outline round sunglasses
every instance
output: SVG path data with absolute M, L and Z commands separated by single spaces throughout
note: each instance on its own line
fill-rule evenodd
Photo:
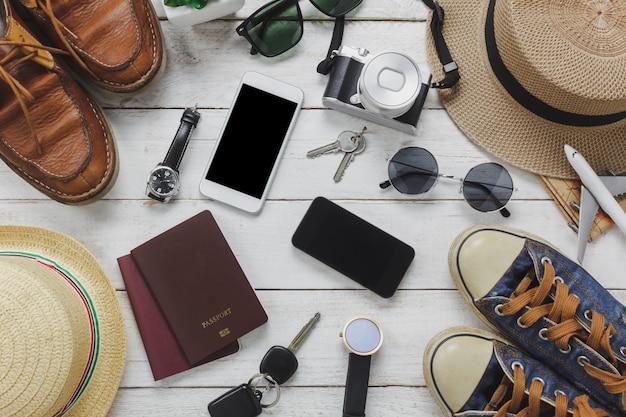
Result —
M 302 37 L 303 31 L 303 19 L 298 0 L 275 0 L 268 3 L 256 11 L 236 28 L 236 32 L 247 40 L 252 46 L 251 53 L 259 53 L 267 57 L 272 57 L 282 54 L 296 45 Z M 363 0 L 309 0 L 317 9 L 328 16 L 337 18 L 345 15 L 361 4 Z
M 502 165 L 492 162 L 479 164 L 471 169 L 463 179 L 439 173 L 437 161 L 428 150 L 418 147 L 406 147 L 398 151 L 389 161 L 388 170 L 389 180 L 382 182 L 379 187 L 385 189 L 392 185 L 398 191 L 404 194 L 421 194 L 430 190 L 438 178 L 459 179 L 462 183 L 463 196 L 470 206 L 479 211 L 484 212 L 500 211 L 504 217 L 509 217 L 510 213 L 505 207 L 512 195 L 514 189 L 512 179 L 509 173 Z

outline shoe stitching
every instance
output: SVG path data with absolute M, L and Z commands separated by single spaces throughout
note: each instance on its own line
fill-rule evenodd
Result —
M 52 27 L 65 47 L 66 53 L 70 54 L 81 67 L 92 76 L 95 76 L 82 59 L 78 55 L 74 48 L 71 47 L 70 42 L 66 38 L 62 32 L 63 29 L 75 36 L 54 14 L 49 0 L 36 0 L 37 5 L 42 12 L 49 18 Z
M 106 162 L 107 169 L 100 182 L 90 189 L 87 193 L 90 191 L 98 188 L 102 184 L 111 181 L 109 177 L 111 162 L 111 157 L 109 136 L 107 132 L 106 127 L 103 123 L 99 115 L 90 99 L 87 99 L 89 104 L 93 111 L 101 127 L 105 137 L 107 164 Z M 63 192 L 52 188 L 48 185 L 33 177 L 27 172 L 20 167 L 16 168 L 31 180 L 50 192 L 57 195 L 67 197 L 77 196 L 76 195 Z M 84 195 L 85 193 L 83 193 L 78 195 Z M 109 180 L 105 182 L 106 178 Z
M 87 56 L 94 61 L 103 66 L 109 68 L 116 68 L 113 66 L 105 63 L 98 59 L 94 56 L 83 49 L 80 48 L 78 44 L 67 38 L 69 44 L 72 46 L 74 50 L 80 50 L 83 54 Z M 139 29 L 140 25 L 138 20 L 133 12 L 133 19 L 135 22 L 135 29 L 137 38 L 141 40 L 141 34 Z M 131 9 L 133 9 L 132 0 L 128 0 L 127 3 L 129 3 Z M 78 36 L 74 34 L 68 29 L 68 32 L 72 34 L 78 40 Z M 58 33 L 59 36 L 63 35 L 62 33 Z
M 22 41 L 0 40 L 0 45 L 14 46 L 0 61 L 0 79 L 6 83 L 15 96 L 21 108 L 33 137 L 36 143 L 38 153 L 41 155 L 43 152 L 42 146 L 31 119 L 25 99 L 30 102 L 35 99 L 28 90 L 3 67 L 7 64 L 14 67 L 18 66 L 23 62 L 30 60 L 34 60 L 38 55 L 38 50 L 57 53 L 66 53 L 56 48 L 49 47 L 39 44 L 25 42 L 22 36 Z M 15 56 L 18 52 L 22 54 L 21 59 Z M 24 48 L 31 48 L 35 51 L 29 51 Z M 10 147 L 4 140 L 3 141 L 6 145 Z
M 157 66 L 157 54 L 158 56 L 157 48 L 158 40 L 152 16 L 149 9 L 149 4 L 145 8 L 144 6 L 145 13 L 148 20 L 152 41 L 152 64 L 149 71 L 148 71 L 141 77 L 140 82 L 150 77 L 153 69 Z M 102 80 L 106 83 L 114 85 L 127 85 L 120 83 L 114 83 L 106 80 Z
M 152 64 L 150 68 L 138 81 L 132 84 L 139 84 L 150 77 L 153 70 L 157 65 L 157 37 L 154 24 L 151 13 L 147 6 L 143 9 L 148 20 L 152 42 Z M 122 86 L 133 85 L 130 84 L 115 82 L 99 77 L 91 71 L 78 55 L 74 52 L 73 56 L 76 59 L 80 66 L 87 70 L 90 75 L 105 84 L 115 86 Z M 59 37 L 63 39 L 66 39 L 71 49 L 75 50 L 79 49 L 77 45 L 70 40 L 67 40 L 64 35 L 57 30 Z M 96 62 L 103 66 L 107 66 L 106 64 L 81 49 L 82 52 Z M 135 28 L 139 39 L 141 38 L 141 34 L 139 28 L 140 25 L 138 20 L 135 16 L 136 23 Z M 52 20 L 56 19 L 51 10 L 49 12 L 40 6 L 40 7 L 50 18 Z M 128 0 L 132 9 L 132 1 Z
M 51 176 L 58 180 L 62 180 L 68 177 L 58 177 L 52 172 L 47 169 L 40 164 L 30 159 L 21 153 L 15 148 L 3 139 L 2 142 L 23 160 L 33 165 L 47 175 Z M 68 95 L 72 101 L 75 108 L 78 109 L 78 113 L 80 114 L 80 105 L 68 91 L 66 90 L 68 93 Z M 97 113 L 93 107 L 90 100 L 87 98 L 92 108 L 93 112 L 98 118 Z M 87 146 L 90 146 L 89 142 L 87 138 L 85 138 L 84 141 Z M 40 146 L 40 155 L 43 154 L 43 150 Z M 99 122 L 102 127 L 102 124 L 99 120 Z M 36 134 L 36 132 L 33 133 Z

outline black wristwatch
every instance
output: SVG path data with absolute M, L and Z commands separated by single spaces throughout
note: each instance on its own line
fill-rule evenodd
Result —
M 166 203 L 177 193 L 180 187 L 179 170 L 179 166 L 188 144 L 192 131 L 196 127 L 200 117 L 200 113 L 196 112 L 195 109 L 187 108 L 182 115 L 180 125 L 174 139 L 171 144 L 163 162 L 159 163 L 156 167 L 152 169 L 147 180 L 146 194 L 153 199 Z
M 365 416 L 365 409 L 369 380 L 370 364 L 372 355 L 378 351 L 382 345 L 383 339 L 383 333 L 380 325 L 370 318 L 360 316 L 352 319 L 345 325 L 344 330 L 340 334 L 343 340 L 345 346 L 349 353 L 349 359 L 344 398 L 343 411 L 343 417 L 361 417 Z

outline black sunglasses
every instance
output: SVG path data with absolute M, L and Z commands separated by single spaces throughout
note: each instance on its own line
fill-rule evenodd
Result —
M 283 53 L 296 45 L 302 37 L 303 31 L 303 17 L 297 0 L 275 0 L 268 3 L 256 11 L 236 28 L 237 33 L 247 39 L 252 46 L 251 54 L 259 53 L 267 57 L 273 57 Z M 361 4 L 363 0 L 310 0 L 313 5 L 323 13 L 331 17 L 339 18 L 344 16 Z M 341 30 L 343 34 L 343 27 L 339 28 L 336 23 L 335 31 Z M 339 19 L 342 26 L 344 19 Z
M 406 147 L 398 151 L 389 161 L 388 170 L 389 180 L 382 182 L 379 187 L 385 189 L 392 185 L 395 189 L 404 194 L 419 194 L 424 193 L 431 189 L 439 177 L 458 179 L 462 181 L 462 189 L 464 197 L 471 207 L 482 212 L 500 211 L 504 217 L 509 217 L 510 213 L 504 206 L 508 203 L 514 190 L 512 178 L 507 170 L 502 165 L 492 162 L 480 164 L 472 168 L 463 179 L 439 173 L 437 161 L 428 150 L 418 147 Z

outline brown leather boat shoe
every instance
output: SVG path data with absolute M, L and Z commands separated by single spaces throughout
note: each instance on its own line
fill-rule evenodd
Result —
M 0 0 L 0 156 L 11 169 L 40 191 L 53 199 L 66 204 L 83 204 L 103 195 L 113 185 L 117 170 L 117 155 L 111 130 L 100 108 L 85 91 L 54 58 L 52 54 L 60 51 L 41 45 L 24 25 L 7 0 Z
M 47 0 L 12 0 L 17 8 L 20 3 L 28 13 L 34 24 L 48 39 L 53 46 L 69 53 L 68 65 L 80 76 L 103 90 L 118 94 L 133 94 L 159 78 L 165 68 L 165 51 L 160 23 L 150 0 L 75 0 L 69 1 Z

